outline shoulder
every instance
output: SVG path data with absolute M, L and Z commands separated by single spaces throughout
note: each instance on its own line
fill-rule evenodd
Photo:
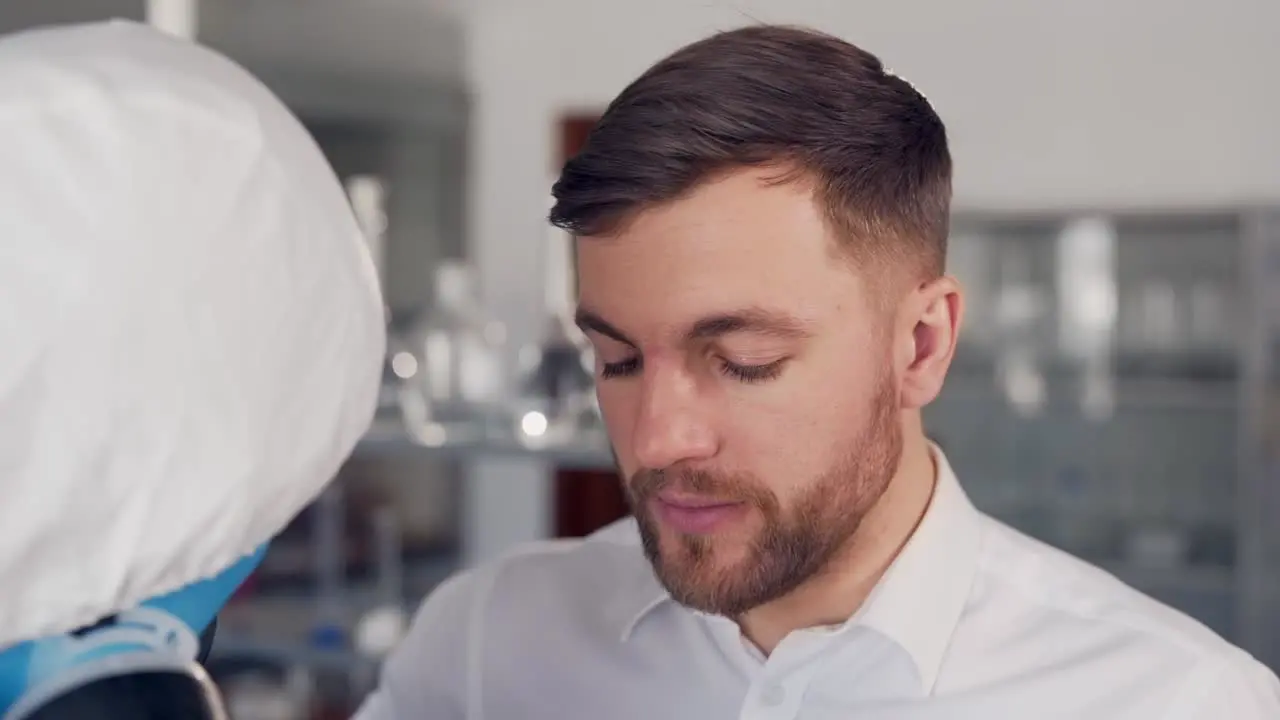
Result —
M 1123 633 L 1193 655 L 1209 652 L 1227 652 L 1231 647 L 1225 640 L 1197 620 L 1139 591 L 1105 570 L 1013 529 L 991 518 L 985 518 L 983 550 L 978 579 L 992 591 L 1000 591 L 1012 607 L 1021 607 L 1049 619 L 1092 624 L 1101 630 Z
M 1008 639 L 1011 633 L 1035 638 L 1034 656 L 1057 667 L 1108 667 L 1111 675 L 1131 686 L 1148 682 L 1153 691 L 1160 688 L 1189 708 L 1201 701 L 1230 706 L 1234 702 L 1265 703 L 1266 713 L 1280 712 L 1280 695 L 1274 674 L 1249 655 L 1194 618 L 1135 589 L 1104 570 L 984 516 L 983 549 L 968 611 L 976 627 Z M 1239 717 L 1272 717 L 1245 713 Z
M 535 641 L 540 634 L 563 636 L 585 633 L 615 636 L 621 633 L 630 620 L 663 593 L 642 551 L 633 521 L 623 520 L 583 539 L 541 541 L 518 546 L 498 559 L 458 574 L 429 596 L 420 611 L 424 621 L 434 618 L 451 626 L 466 621 L 492 641 L 494 636 Z
M 570 673 L 583 662 L 598 662 L 620 647 L 620 639 L 631 620 L 662 592 L 643 554 L 633 525 L 623 521 L 586 539 L 546 541 L 519 546 L 496 560 L 460 572 L 437 587 L 418 608 L 408 635 L 384 665 L 379 685 L 356 716 L 361 720 L 383 720 L 411 716 L 460 718 L 479 700 L 482 680 L 527 678 L 531 668 L 546 668 L 547 649 L 554 647 L 561 659 L 556 667 Z M 522 680 L 507 685 L 522 687 L 529 684 Z M 548 681 L 545 671 L 538 678 Z

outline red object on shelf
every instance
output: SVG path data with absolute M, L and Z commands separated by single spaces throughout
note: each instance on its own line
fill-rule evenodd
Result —
M 617 473 L 609 471 L 560 470 L 556 475 L 556 537 L 583 537 L 629 514 L 629 509 Z
M 582 537 L 628 515 L 629 511 L 620 480 L 615 472 L 607 470 L 560 470 L 555 477 L 555 529 L 557 537 Z M 560 123 L 560 160 L 566 161 L 581 150 L 598 119 L 598 114 L 564 116 Z

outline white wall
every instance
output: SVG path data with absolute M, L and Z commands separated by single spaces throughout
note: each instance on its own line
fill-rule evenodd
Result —
M 555 169 L 555 119 L 566 109 L 598 109 L 649 64 L 690 40 L 756 20 L 804 23 L 832 32 L 871 50 L 930 98 L 948 126 L 956 164 L 956 207 L 993 209 L 1152 208 L 1280 201 L 1280 42 L 1280 4 L 1272 0 L 899 0 L 892 2 L 857 0 L 475 0 L 468 4 L 466 73 L 474 101 L 469 221 L 472 256 L 479 262 L 489 298 L 523 340 L 537 333 L 539 310 L 528 298 L 539 297 L 548 189 Z M 545 491 L 535 468 L 518 480 L 508 474 L 480 480 L 504 487 L 508 502 L 484 515 L 497 527 L 545 528 Z
M 252 67 L 303 69 L 312 72 L 439 80 L 448 83 L 461 79 L 463 32 L 456 21 L 455 0 L 200 0 L 200 38 Z
M 24 1 L 2 0 L 0 4 L 0 34 L 25 30 L 48 25 L 70 23 L 95 22 L 116 18 L 140 21 L 146 20 L 146 0 L 28 0 Z

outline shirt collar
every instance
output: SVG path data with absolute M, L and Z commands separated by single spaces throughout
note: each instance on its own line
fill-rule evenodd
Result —
M 970 502 L 942 451 L 934 445 L 932 450 L 937 476 L 934 492 L 924 516 L 913 534 L 850 623 L 870 628 L 885 635 L 905 649 L 915 662 L 924 690 L 932 690 L 949 644 L 965 607 L 977 569 L 980 551 L 980 515 Z
M 978 563 L 980 548 L 980 515 L 970 502 L 942 451 L 934 445 L 932 450 L 937 476 L 934 492 L 927 509 L 917 528 L 863 605 L 845 626 L 862 626 L 881 633 L 902 647 L 914 660 L 924 691 L 931 691 L 938 675 L 946 650 L 966 604 Z M 649 614 L 671 599 L 650 571 L 637 578 L 638 584 L 618 596 L 627 599 L 617 609 L 625 620 L 621 635 L 625 643 Z

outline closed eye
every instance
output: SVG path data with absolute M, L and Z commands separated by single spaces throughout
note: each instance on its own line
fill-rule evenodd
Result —
M 783 358 L 766 364 L 754 365 L 746 365 L 734 363 L 727 360 L 720 360 L 720 369 L 725 375 L 744 383 L 756 383 L 763 382 L 777 378 L 781 373 L 787 359 Z
M 605 363 L 602 365 L 601 374 L 602 379 L 608 379 L 632 376 L 636 374 L 640 369 L 640 360 L 639 356 L 635 356 L 618 362 L 610 363 Z

